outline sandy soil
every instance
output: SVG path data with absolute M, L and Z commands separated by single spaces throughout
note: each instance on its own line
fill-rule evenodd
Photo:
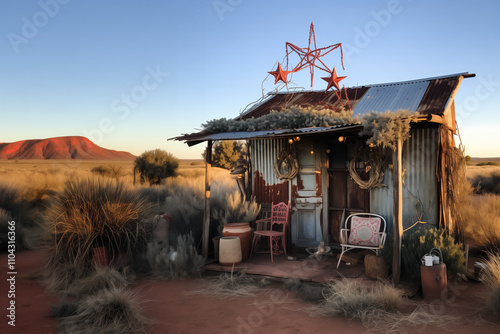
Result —
M 283 290 L 281 284 L 274 283 L 259 291 L 255 297 L 220 299 L 203 295 L 192 295 L 186 294 L 204 283 L 196 278 L 176 281 L 157 281 L 142 278 L 135 282 L 132 287 L 142 299 L 145 315 L 155 322 L 150 328 L 151 334 L 170 333 L 321 333 L 329 332 L 352 333 L 368 332 L 358 320 L 350 320 L 343 317 L 328 317 L 312 318 L 301 310 L 308 304 L 296 298 L 294 294 Z M 0 333 L 55 333 L 55 319 L 50 317 L 50 305 L 57 301 L 56 297 L 46 295 L 41 285 L 36 277 L 43 265 L 44 259 L 43 253 L 39 251 L 18 252 L 16 259 L 17 274 L 16 279 L 16 327 L 7 326 L 6 313 L 1 318 Z M 462 282 L 448 285 L 454 293 L 448 300 L 427 304 L 418 297 L 413 300 L 439 315 L 453 315 L 457 319 L 448 324 L 445 331 L 424 324 L 405 330 L 412 333 L 450 333 L 500 333 L 500 324 L 493 314 L 485 308 L 484 296 L 488 293 L 482 284 L 475 282 Z M 0 286 L 1 299 L 1 309 L 6 312 L 8 286 L 6 272 L 7 254 L 1 254 L 0 259 L 2 270 Z

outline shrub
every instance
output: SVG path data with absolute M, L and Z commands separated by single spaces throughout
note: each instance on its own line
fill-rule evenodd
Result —
M 91 251 L 93 247 L 106 246 L 112 258 L 124 253 L 131 256 L 133 250 L 145 248 L 149 231 L 150 205 L 140 198 L 137 192 L 125 189 L 123 183 L 110 181 L 72 180 L 67 183 L 62 191 L 56 195 L 53 205 L 48 209 L 46 217 L 46 232 L 50 257 L 48 265 L 55 268 L 61 264 L 68 263 L 77 263 L 84 267 L 88 267 L 91 260 Z
M 170 247 L 169 249 L 163 248 L 159 245 L 155 245 L 151 243 L 148 244 L 148 249 L 147 258 L 151 267 L 154 276 L 166 279 L 177 279 L 192 276 L 196 276 L 200 274 L 205 261 L 203 257 L 197 253 L 192 235 L 186 235 L 184 236 L 178 236 L 176 248 Z
M 19 189 L 9 185 L 4 184 L 0 184 L 0 208 L 12 219 L 18 221 L 22 218 L 24 219 L 27 211 L 29 210 L 29 206 L 26 201 L 22 199 L 22 194 Z
M 500 249 L 495 252 L 497 253 L 489 252 L 488 255 L 488 259 L 485 264 L 486 264 L 486 268 L 481 271 L 480 280 L 485 283 L 489 290 L 488 299 L 490 306 L 496 314 L 500 314 Z
M 165 200 L 163 208 L 163 212 L 172 217 L 172 221 L 170 235 L 175 237 L 169 241 L 175 242 L 175 239 L 179 235 L 184 235 L 192 232 L 196 245 L 201 238 L 203 224 L 204 202 L 204 176 L 193 178 L 177 176 L 179 177 L 166 179 L 165 188 L 168 189 L 168 194 Z M 217 229 L 220 224 L 216 217 L 217 214 L 227 206 L 227 196 L 229 193 L 238 192 L 237 184 L 234 179 L 230 177 L 228 171 L 219 169 L 214 169 L 211 187 L 210 200 L 212 220 L 211 221 L 211 234 L 217 233 Z
M 120 167 L 116 167 L 115 165 L 111 164 L 107 166 L 105 166 L 101 165 L 93 168 L 91 171 L 92 173 L 100 176 L 109 177 L 117 179 L 121 176 L 122 176 L 122 168 Z
M 88 296 L 79 302 L 76 312 L 76 314 L 62 318 L 58 325 L 58 333 L 85 334 L 99 333 L 104 334 L 120 333 L 124 334 L 140 332 L 145 332 L 146 326 L 151 322 L 142 315 L 142 310 L 136 296 L 132 292 L 121 289 L 112 288 L 99 291 L 97 294 Z
M 235 167 L 237 160 L 242 158 L 246 155 L 246 151 L 245 144 L 240 141 L 234 141 L 228 140 L 226 141 L 218 141 L 214 143 L 212 150 L 212 164 L 214 167 L 218 167 L 226 169 L 231 169 Z M 205 160 L 205 151 L 202 156 Z
M 179 165 L 179 159 L 175 158 L 172 154 L 159 149 L 148 151 L 145 152 L 135 159 L 135 168 L 140 174 L 140 181 L 142 185 L 146 181 L 153 185 L 158 185 L 164 179 L 176 175 L 176 171 Z
M 256 219 L 260 211 L 261 207 L 255 200 L 255 198 L 248 200 L 244 197 L 242 197 L 240 191 L 234 191 L 227 194 L 225 204 L 219 211 L 212 211 L 212 217 L 219 222 L 218 229 L 218 233 L 222 236 L 222 230 L 225 224 L 237 222 L 250 222 Z
M 461 243 L 456 243 L 453 237 L 445 235 L 445 231 L 431 228 L 420 228 L 413 232 L 404 235 L 402 240 L 401 257 L 401 274 L 406 278 L 415 282 L 420 282 L 420 272 L 421 258 L 433 248 L 439 248 L 443 256 L 443 261 L 446 265 L 448 279 L 454 277 L 459 273 L 465 273 L 465 258 Z M 382 255 L 385 261 L 392 266 L 393 246 L 393 237 L 389 236 L 382 251 Z
M 492 172 L 491 175 L 477 175 L 471 180 L 471 184 L 474 189 L 474 192 L 478 194 L 491 194 L 500 195 L 500 172 Z
M 477 164 L 475 165 L 477 166 L 498 166 L 498 163 L 494 162 L 481 162 Z

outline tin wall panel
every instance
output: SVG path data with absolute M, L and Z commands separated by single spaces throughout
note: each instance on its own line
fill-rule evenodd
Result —
M 417 221 L 424 221 L 430 224 L 437 225 L 438 221 L 438 201 L 436 171 L 436 167 L 438 143 L 438 128 L 423 128 L 419 129 L 412 129 L 411 138 L 403 144 L 403 169 L 406 169 L 404 176 L 403 193 L 403 229 L 407 229 Z M 376 188 L 370 192 L 370 208 L 371 212 L 382 215 L 386 220 L 388 224 L 388 230 L 392 235 L 393 229 L 393 197 L 392 174 L 390 169 L 384 174 L 384 183 L 388 187 Z
M 265 139 L 261 140 L 253 140 L 250 142 L 251 148 L 251 156 L 253 175 L 253 195 L 255 196 L 258 203 L 275 203 L 283 201 L 288 201 L 288 190 L 289 186 L 288 181 L 284 181 L 277 178 L 274 169 L 274 164 L 278 157 L 284 144 L 285 139 Z

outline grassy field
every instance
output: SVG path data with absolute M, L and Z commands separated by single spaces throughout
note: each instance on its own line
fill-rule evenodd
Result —
M 62 189 L 68 180 L 86 179 L 97 180 L 103 179 L 108 180 L 117 179 L 129 188 L 135 188 L 149 201 L 155 204 L 155 214 L 167 213 L 187 225 L 179 231 L 186 232 L 188 227 L 198 223 L 202 216 L 204 176 L 205 172 L 203 160 L 181 160 L 177 177 L 167 179 L 160 187 L 151 187 L 137 183 L 133 186 L 133 161 L 45 160 L 0 160 L 0 221 L 8 217 L 26 222 L 35 221 L 42 223 L 43 212 L 54 194 Z M 482 195 L 472 195 L 462 207 L 467 221 L 467 230 L 471 233 L 478 235 L 477 220 L 492 222 L 481 235 L 490 234 L 500 234 L 494 230 L 500 230 L 500 193 L 478 192 L 476 186 L 476 192 Z M 227 170 L 213 168 L 212 197 L 216 207 L 220 210 L 223 203 L 232 202 L 226 197 L 237 190 L 237 185 Z M 477 183 L 490 188 L 499 182 L 495 176 L 500 174 L 500 166 L 490 165 L 476 165 L 482 162 L 497 162 L 491 159 L 473 159 L 466 169 L 469 181 L 477 181 L 479 177 L 483 177 Z M 114 171 L 114 174 L 99 175 L 95 169 Z M 229 211 L 234 212 L 238 204 Z M 483 222 L 480 230 L 484 230 L 485 226 Z M 498 238 L 493 243 L 499 243 Z

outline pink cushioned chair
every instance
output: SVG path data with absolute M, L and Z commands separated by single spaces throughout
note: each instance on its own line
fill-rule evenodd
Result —
M 271 215 L 269 218 L 261 219 L 256 221 L 257 226 L 254 235 L 252 243 L 252 253 L 253 253 L 256 242 L 261 237 L 269 237 L 269 241 L 271 257 L 271 261 L 273 262 L 273 254 L 281 254 L 280 247 L 280 240 L 282 245 L 283 251 L 286 257 L 286 245 L 285 241 L 286 235 L 286 228 L 288 224 L 289 208 L 289 204 L 281 202 L 277 204 L 272 204 Z
M 386 235 L 386 221 L 382 216 L 371 213 L 358 213 L 348 216 L 341 228 L 340 239 L 340 243 L 342 250 L 337 264 L 337 268 L 339 267 L 343 254 L 348 251 L 356 248 L 373 250 L 378 255 L 379 250 L 382 249 L 385 243 Z

